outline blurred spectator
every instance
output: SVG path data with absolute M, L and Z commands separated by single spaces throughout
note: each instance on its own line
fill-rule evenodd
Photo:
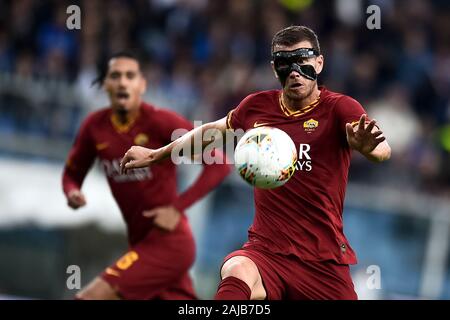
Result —
M 375 101 L 367 106 L 368 113 L 382 125 L 382 129 L 393 150 L 395 150 L 394 157 L 404 154 L 414 143 L 418 139 L 418 135 L 420 130 L 420 123 L 413 111 L 409 102 L 408 91 L 401 83 L 389 86 L 385 93 L 381 98 L 381 100 Z
M 70 78 L 72 69 L 76 61 L 78 50 L 78 44 L 76 34 L 66 28 L 66 21 L 67 17 L 66 8 L 63 4 L 59 4 L 54 10 L 52 19 L 48 21 L 45 21 L 39 29 L 36 36 L 37 46 L 37 52 L 43 67 L 40 71 L 41 73 L 49 75 L 51 77 L 61 78 L 65 77 Z
M 11 70 L 13 65 L 13 49 L 9 40 L 10 36 L 6 31 L 3 26 L 0 25 L 0 72 L 9 72 L 13 71 Z

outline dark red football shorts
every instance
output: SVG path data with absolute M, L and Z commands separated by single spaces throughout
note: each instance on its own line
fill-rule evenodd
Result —
M 169 232 L 156 228 L 151 229 L 146 237 L 136 245 L 130 247 L 129 251 L 114 264 L 106 269 L 100 276 L 110 284 L 123 299 L 132 299 L 136 300 L 153 299 L 175 300 L 186 299 L 196 299 L 191 279 L 188 272 L 195 259 L 195 245 L 191 230 L 186 218 L 182 218 L 175 231 Z
M 250 258 L 256 265 L 260 273 L 267 295 L 266 299 L 271 300 L 320 300 L 356 300 L 357 296 L 353 284 L 350 273 L 350 269 L 348 265 L 341 265 L 331 261 L 303 261 L 293 255 L 286 256 L 272 252 L 260 246 L 251 245 L 247 243 L 242 249 L 233 252 L 224 258 L 224 263 L 232 257 L 237 256 L 244 256 Z

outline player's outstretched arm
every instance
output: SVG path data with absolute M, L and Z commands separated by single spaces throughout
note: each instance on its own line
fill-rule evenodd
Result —
M 175 140 L 169 144 L 158 149 L 150 149 L 138 146 L 131 147 L 125 154 L 120 164 L 122 173 L 125 173 L 129 169 L 145 167 L 170 157 L 173 149 L 182 150 L 187 147 L 191 146 L 191 150 L 194 150 L 194 140 L 196 137 L 200 137 L 202 144 L 202 150 L 208 145 L 214 141 L 213 139 L 205 141 L 202 139 L 204 131 L 211 130 L 219 130 L 222 134 L 225 134 L 227 128 L 226 121 L 226 117 L 213 122 L 207 123 L 190 131 L 181 137 Z
M 346 124 L 347 141 L 351 148 L 358 151 L 368 159 L 375 162 L 381 162 L 389 159 L 391 155 L 391 149 L 382 133 L 383 132 L 376 127 L 376 120 L 372 120 L 366 126 L 366 116 L 364 113 L 360 119 L 358 124 L 354 127 L 349 123 Z

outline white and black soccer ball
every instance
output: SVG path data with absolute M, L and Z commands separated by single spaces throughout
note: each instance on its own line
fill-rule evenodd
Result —
M 297 159 L 297 151 L 294 143 L 290 137 L 285 132 L 280 129 L 272 127 L 263 126 L 248 130 L 239 141 L 235 149 L 234 159 L 236 168 L 239 175 L 248 183 L 258 188 L 269 189 L 275 188 L 283 185 L 291 178 L 295 171 L 295 166 Z

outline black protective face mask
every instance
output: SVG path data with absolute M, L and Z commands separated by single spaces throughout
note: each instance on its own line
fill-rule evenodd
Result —
M 301 48 L 296 50 L 290 51 L 277 51 L 272 54 L 272 59 L 274 63 L 275 70 L 279 78 L 282 85 L 284 86 L 287 78 L 292 71 L 296 71 L 297 72 L 304 77 L 310 80 L 315 81 L 317 78 L 317 74 L 313 66 L 308 64 L 300 64 L 299 62 L 305 59 L 312 57 L 317 57 L 319 54 L 315 49 L 311 48 Z

